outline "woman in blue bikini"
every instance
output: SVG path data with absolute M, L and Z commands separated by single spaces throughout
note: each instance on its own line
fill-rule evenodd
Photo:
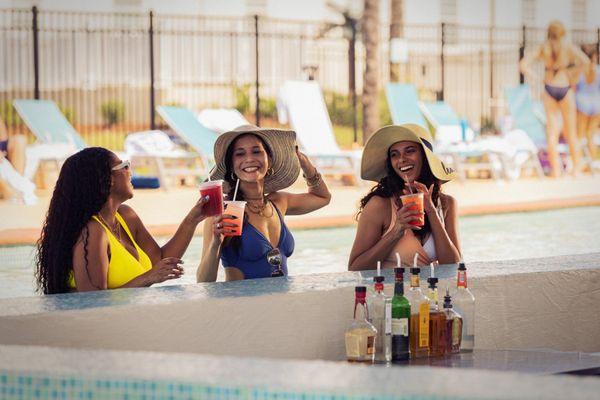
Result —
M 520 67 L 522 72 L 530 81 L 536 78 L 530 67 L 536 61 L 542 61 L 545 67 L 544 78 L 544 89 L 543 100 L 547 121 L 546 125 L 548 154 L 551 170 L 551 176 L 556 177 L 561 175 L 561 169 L 557 147 L 560 133 L 560 126 L 559 113 L 562 118 L 563 133 L 568 144 L 573 166 L 573 174 L 578 170 L 579 154 L 577 143 L 575 94 L 573 88 L 581 72 L 589 62 L 588 57 L 573 45 L 563 40 L 566 32 L 562 22 L 554 21 L 549 24 L 547 31 L 547 40 L 538 48 L 536 52 L 525 57 L 521 60 Z
M 589 154 L 594 161 L 596 157 L 596 145 L 594 141 L 593 135 L 600 125 L 600 65 L 598 65 L 598 51 L 595 43 L 587 45 L 582 45 L 582 51 L 590 58 L 591 62 L 581 75 L 576 88 L 576 101 L 578 116 L 577 115 L 579 137 L 585 139 L 587 143 Z
M 202 255 L 197 274 L 197 282 L 216 281 L 219 259 L 225 268 L 226 281 L 281 276 L 287 275 L 287 261 L 294 249 L 294 238 L 283 220 L 283 215 L 303 215 L 329 204 L 331 196 L 327 187 L 321 176 L 306 156 L 297 150 L 295 132 L 260 128 L 249 125 L 221 134 L 214 145 L 215 168 L 211 174 L 211 179 L 224 179 L 224 193 L 232 200 L 236 181 L 240 181 L 236 200 L 247 201 L 243 224 L 242 235 L 237 237 L 224 237 L 224 233 L 232 232 L 232 224 L 223 220 L 233 217 L 226 214 L 208 219 L 204 222 Z M 295 183 L 301 168 L 308 186 L 308 192 L 295 194 L 281 191 Z

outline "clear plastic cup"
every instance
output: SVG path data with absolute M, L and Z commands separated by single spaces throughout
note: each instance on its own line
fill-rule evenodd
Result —
M 417 211 L 424 213 L 424 203 L 423 192 L 401 196 L 400 198 L 403 206 L 407 204 L 414 204 L 414 206 L 410 208 Z M 416 221 L 410 221 L 411 225 L 422 227 L 424 224 L 424 214 Z
M 239 236 L 242 234 L 244 211 L 245 211 L 246 201 L 224 201 L 224 213 L 232 215 L 238 218 L 234 219 L 223 219 L 224 222 L 235 224 L 235 227 L 230 227 L 234 231 L 230 233 L 224 233 L 224 236 Z
M 223 205 L 222 180 L 216 180 L 212 181 L 204 182 L 200 184 L 200 193 L 202 197 L 208 195 L 209 199 L 208 203 L 204 207 L 207 216 L 214 216 L 219 215 L 223 213 Z

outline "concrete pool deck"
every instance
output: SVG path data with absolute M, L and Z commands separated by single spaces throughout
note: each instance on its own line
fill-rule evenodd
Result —
M 457 199 L 460 216 L 509 212 L 535 211 L 571 207 L 600 205 L 600 175 L 585 175 L 576 178 L 568 177 L 549 179 L 528 178 L 510 182 L 496 182 L 489 180 L 469 180 L 465 183 L 453 182 L 444 185 L 444 191 Z M 134 198 L 128 202 L 138 213 L 153 235 L 170 235 L 197 199 L 199 194 L 195 188 L 175 188 L 168 191 L 160 190 L 136 190 Z M 0 200 L 0 245 L 33 244 L 38 238 L 50 200 L 52 192 L 50 190 L 40 193 L 40 202 L 32 207 Z M 330 185 L 333 200 L 327 207 L 305 216 L 294 216 L 286 217 L 289 226 L 298 229 L 304 229 L 346 226 L 354 224 L 359 200 L 369 191 L 372 185 L 368 183 L 362 186 L 349 186 Z M 288 190 L 295 192 L 306 190 L 301 179 Z

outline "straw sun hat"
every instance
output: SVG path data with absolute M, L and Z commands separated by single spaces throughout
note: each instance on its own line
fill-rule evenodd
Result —
M 231 131 L 221 134 L 217 139 L 214 146 L 214 156 L 216 165 L 210 175 L 212 180 L 220 179 L 224 179 L 226 171 L 225 159 L 228 147 L 240 136 L 248 133 L 253 134 L 263 139 L 266 144 L 269 148 L 271 153 L 271 163 L 270 168 L 273 172 L 267 174 L 264 181 L 264 193 L 271 193 L 291 186 L 298 178 L 300 171 L 300 164 L 295 150 L 296 142 L 296 133 L 292 131 L 267 128 L 262 128 L 252 125 L 242 125 Z
M 395 143 L 402 141 L 408 141 L 415 142 L 421 145 L 433 175 L 443 183 L 444 183 L 457 177 L 453 169 L 448 167 L 434 154 L 432 145 L 433 140 L 428 130 L 416 124 L 405 124 L 403 125 L 394 125 L 386 126 L 378 130 L 370 137 L 365 146 L 363 153 L 361 165 L 361 175 L 362 179 L 378 182 L 382 178 L 387 175 L 386 163 L 388 158 L 388 152 L 390 147 Z

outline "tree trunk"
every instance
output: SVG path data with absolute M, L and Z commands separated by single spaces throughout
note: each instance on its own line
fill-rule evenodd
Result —
M 379 128 L 379 111 L 378 102 L 379 80 L 379 0 L 364 0 L 364 6 L 362 26 L 363 42 L 366 51 L 362 101 L 363 109 L 363 141 L 365 142 L 374 131 Z
M 395 38 L 404 38 L 404 0 L 391 0 L 391 9 L 390 32 L 390 41 Z M 399 82 L 404 80 L 401 77 L 402 73 L 401 68 L 401 64 L 397 63 L 392 63 L 390 60 L 390 82 Z

